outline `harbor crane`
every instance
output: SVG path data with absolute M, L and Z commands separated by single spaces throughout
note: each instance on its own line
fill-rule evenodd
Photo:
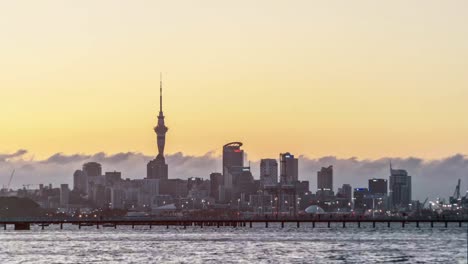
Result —
M 9 190 L 10 188 L 11 183 L 15 173 L 15 169 L 14 168 L 10 176 L 6 189 Z
M 421 209 L 422 207 L 423 209 L 428 201 L 428 196 L 423 202 L 421 205 Z
M 460 198 L 460 189 L 461 179 L 458 179 L 458 184 L 457 184 L 453 195 L 449 200 L 450 204 L 454 204 L 458 203 L 458 202 Z

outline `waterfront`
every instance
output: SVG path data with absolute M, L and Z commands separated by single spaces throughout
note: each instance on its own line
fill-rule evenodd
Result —
M 31 231 L 14 231 L 10 229 L 0 232 L 0 263 L 221 263 L 363 263 L 389 262 L 410 263 L 466 263 L 467 255 L 467 228 L 465 223 L 462 228 L 451 226 L 447 229 L 442 226 L 431 228 L 426 224 L 418 228 L 411 226 L 407 228 L 379 226 L 375 229 L 368 225 L 358 228 L 340 228 L 337 224 L 329 229 L 325 226 L 296 228 L 292 223 L 282 229 L 277 225 L 265 230 L 261 225 L 256 225 L 252 228 L 225 228 L 206 227 L 202 229 L 196 227 L 174 228 L 138 226 L 133 229 L 131 227 L 107 228 L 84 227 L 79 231 L 76 226 L 66 226 L 64 230 L 60 230 L 58 225 L 52 225 L 43 230 L 38 226 L 33 226 Z

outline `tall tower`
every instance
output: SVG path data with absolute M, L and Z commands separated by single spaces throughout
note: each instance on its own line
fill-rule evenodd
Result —
M 288 152 L 286 153 L 281 153 L 280 156 L 280 183 L 285 184 L 292 184 L 298 181 L 298 159 Z
M 149 162 L 147 166 L 147 178 L 152 179 L 157 179 L 168 180 L 168 166 L 165 161 L 164 153 L 165 143 L 165 137 L 168 129 L 165 125 L 163 110 L 162 83 L 162 73 L 160 79 L 160 108 L 157 125 L 154 129 L 157 136 L 157 140 L 158 154 L 155 159 Z

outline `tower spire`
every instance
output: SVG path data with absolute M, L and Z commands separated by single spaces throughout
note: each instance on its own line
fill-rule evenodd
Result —
M 160 113 L 162 113 L 162 74 L 160 71 Z

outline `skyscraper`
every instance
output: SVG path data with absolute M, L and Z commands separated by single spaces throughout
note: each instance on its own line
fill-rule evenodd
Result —
M 375 179 L 369 179 L 368 184 L 369 193 L 373 195 L 375 195 L 386 196 L 388 192 L 388 187 L 387 180 L 385 179 L 377 179 L 373 178 Z
M 216 200 L 214 201 L 219 201 L 219 197 L 220 187 L 222 185 L 222 181 L 223 177 L 221 173 L 211 173 L 210 176 L 210 197 L 211 197 Z
M 273 159 L 262 159 L 260 163 L 260 178 L 262 186 L 267 185 L 273 185 L 278 183 L 278 164 L 277 160 Z
M 243 144 L 240 142 L 232 142 L 223 146 L 223 186 L 226 188 L 232 188 L 233 181 L 231 173 L 229 173 L 232 168 L 239 167 L 244 167 L 244 152 L 241 148 Z
M 317 172 L 317 186 L 318 190 L 325 191 L 333 191 L 333 166 L 328 166 L 330 167 L 322 167 L 320 171 Z
M 411 195 L 412 197 L 411 188 L 412 188 L 411 183 L 411 176 L 408 176 L 407 170 L 400 170 L 402 169 L 394 170 L 390 164 L 390 184 L 389 188 L 390 192 L 389 191 L 390 204 L 391 208 L 395 209 L 404 208 L 408 208 L 411 201 Z
M 102 174 L 102 169 L 101 164 L 100 164 L 96 162 L 88 162 L 83 165 L 83 171 L 86 177 L 94 177 L 101 176 Z
M 85 186 L 84 190 L 87 195 L 88 195 L 88 199 L 92 199 L 93 198 L 94 188 L 95 184 L 100 181 L 100 176 L 102 176 L 102 165 L 96 162 L 88 162 L 83 165 L 83 169 L 82 169 L 84 177 Z
M 290 184 L 294 183 L 298 181 L 298 159 L 288 152 L 286 153 L 281 153 L 280 156 L 280 175 L 281 179 L 280 180 L 282 184 Z
M 87 183 L 86 182 L 86 178 L 85 173 L 81 170 L 76 170 L 74 174 L 73 175 L 73 180 L 74 184 L 73 186 L 73 190 L 83 193 L 87 192 L 86 191 L 86 187 Z
M 162 78 L 161 76 L 160 85 L 160 109 L 158 117 L 158 121 L 157 125 L 154 129 L 157 136 L 157 140 L 158 154 L 156 158 L 148 163 L 147 168 L 147 179 L 155 179 L 168 180 L 168 166 L 165 161 L 164 153 L 165 143 L 165 137 L 168 129 L 165 125 L 163 110 L 162 97 Z
M 63 207 L 68 207 L 69 203 L 69 192 L 68 184 L 61 184 L 60 189 L 60 206 Z

